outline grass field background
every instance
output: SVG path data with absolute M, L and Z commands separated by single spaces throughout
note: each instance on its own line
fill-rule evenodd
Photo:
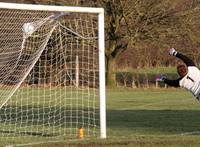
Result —
M 33 145 L 28 145 L 35 147 L 60 147 L 64 146 L 79 147 L 104 147 L 102 146 L 111 147 L 119 147 L 152 146 L 174 146 L 172 147 L 181 146 L 200 146 L 200 104 L 190 93 L 185 91 L 181 89 L 166 89 L 123 89 L 107 90 L 107 132 L 108 138 L 104 140 L 85 140 L 70 142 L 66 141 L 54 143 L 49 143 Z

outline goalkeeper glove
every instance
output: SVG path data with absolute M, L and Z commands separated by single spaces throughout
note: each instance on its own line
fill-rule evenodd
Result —
M 164 82 L 164 81 L 166 78 L 166 76 L 161 74 L 161 76 L 160 74 L 157 78 L 156 76 L 156 81 L 160 82 Z
M 174 48 L 170 48 L 172 49 L 169 49 L 169 54 L 172 56 L 176 56 L 177 52 Z

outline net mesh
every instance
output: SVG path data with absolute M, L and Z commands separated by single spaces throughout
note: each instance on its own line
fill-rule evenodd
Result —
M 97 24 L 97 15 L 93 14 L 88 14 L 66 13 L 62 15 L 52 12 L 13 10 L 1 9 L 0 12 L 0 109 L 0 140 L 16 142 L 31 142 L 55 139 L 77 138 L 80 127 L 84 130 L 84 137 L 90 137 L 99 136 L 99 85 L 98 40 L 97 35 L 98 31 Z

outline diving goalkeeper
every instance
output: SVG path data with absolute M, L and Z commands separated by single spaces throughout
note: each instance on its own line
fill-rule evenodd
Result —
M 178 79 L 174 80 L 170 80 L 166 78 L 164 77 L 166 76 L 161 76 L 159 80 L 159 81 L 163 81 L 166 84 L 170 86 L 177 87 L 182 87 L 189 91 L 199 100 L 200 100 L 200 70 L 197 68 L 192 60 L 186 56 L 178 52 L 173 48 L 172 48 L 168 50 L 170 55 L 178 58 L 182 60 L 185 64 L 178 65 L 177 68 L 178 75 L 180 76 Z

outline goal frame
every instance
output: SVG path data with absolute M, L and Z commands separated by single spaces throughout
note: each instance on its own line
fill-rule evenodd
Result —
M 40 5 L 26 4 L 10 3 L 0 2 L 0 8 L 5 9 L 13 9 L 24 10 L 43 11 L 48 11 L 67 12 L 86 13 L 94 13 L 98 14 L 98 38 L 99 58 L 99 88 L 100 102 L 99 106 L 100 110 L 100 138 L 106 138 L 106 106 L 105 79 L 105 41 L 104 22 L 104 9 L 102 8 L 82 7 L 64 6 L 60 6 Z

